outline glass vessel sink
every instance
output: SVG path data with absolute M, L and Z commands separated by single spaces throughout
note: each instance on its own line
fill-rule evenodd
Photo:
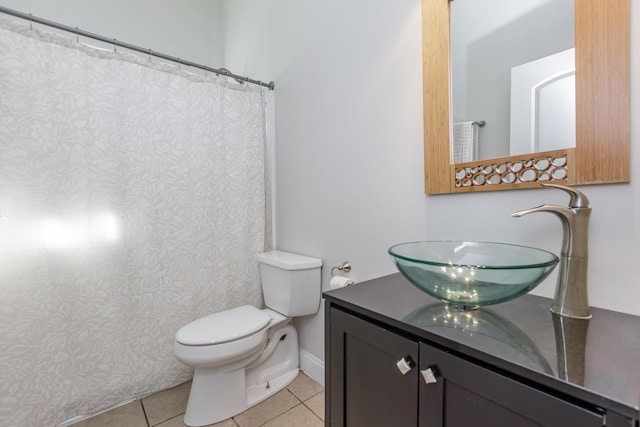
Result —
M 515 298 L 529 292 L 547 277 L 558 263 L 559 259 L 555 254 L 541 249 L 502 243 L 462 241 L 422 241 L 398 244 L 389 248 L 388 252 L 399 270 L 413 285 L 430 295 L 464 310 L 475 309 L 481 306 L 501 303 Z

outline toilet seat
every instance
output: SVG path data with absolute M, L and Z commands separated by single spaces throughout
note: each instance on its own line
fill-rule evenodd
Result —
M 200 318 L 182 327 L 176 334 L 176 341 L 181 344 L 187 346 L 207 346 L 227 343 L 245 338 L 267 327 L 271 319 L 270 316 L 261 310 L 249 305 L 246 305 Z

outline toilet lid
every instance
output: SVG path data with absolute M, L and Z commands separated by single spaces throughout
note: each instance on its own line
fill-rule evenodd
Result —
M 194 321 L 181 328 L 176 335 L 176 340 L 183 345 L 210 345 L 219 344 L 236 340 L 252 334 L 266 327 L 271 318 L 264 312 L 252 306 L 246 305 L 210 315 Z

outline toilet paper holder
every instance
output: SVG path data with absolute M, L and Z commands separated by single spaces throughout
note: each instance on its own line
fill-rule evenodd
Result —
M 348 261 L 344 261 L 343 263 L 338 266 L 334 266 L 331 270 L 331 276 L 334 276 L 336 273 L 337 275 L 336 270 L 348 273 L 351 271 L 351 265 Z

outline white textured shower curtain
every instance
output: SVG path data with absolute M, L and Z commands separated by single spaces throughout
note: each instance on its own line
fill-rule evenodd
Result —
M 255 254 L 265 249 L 268 217 L 266 199 L 264 97 L 262 89 L 208 76 L 195 76 L 169 65 L 153 64 L 146 58 L 90 48 L 72 39 L 31 29 L 26 25 L 3 20 L 0 24 L 0 426 L 50 426 L 79 415 L 92 413 L 189 379 L 190 371 L 172 357 L 173 336 L 180 327 L 199 316 L 242 304 L 262 304 Z

